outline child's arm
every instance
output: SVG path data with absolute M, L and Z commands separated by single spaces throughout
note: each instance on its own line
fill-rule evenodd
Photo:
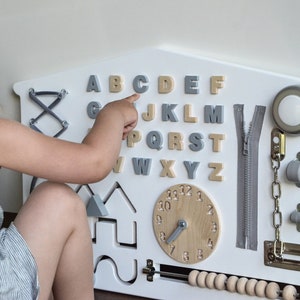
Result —
M 121 141 L 126 138 L 128 133 L 134 128 L 137 122 L 137 112 L 133 104 L 140 96 L 135 94 L 127 98 L 109 103 L 100 111 L 91 130 L 81 144 L 65 141 L 60 139 L 52 138 L 34 131 L 27 127 L 17 122 L 0 119 L 0 166 L 12 169 L 17 171 L 53 181 L 59 182 L 78 183 L 89 183 L 98 181 L 104 178 L 112 169 L 118 157 L 121 145 Z

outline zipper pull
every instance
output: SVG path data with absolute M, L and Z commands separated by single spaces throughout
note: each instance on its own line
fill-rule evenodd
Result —
M 273 160 L 277 160 L 279 158 L 280 162 L 281 161 L 283 160 L 285 156 L 286 146 L 285 140 L 285 135 L 281 130 L 277 128 L 273 128 L 272 132 L 271 133 L 271 156 Z
M 244 139 L 243 144 L 243 155 L 248 155 L 249 153 L 249 144 L 247 139 Z
M 253 126 L 252 127 L 252 122 L 250 122 L 248 132 L 244 132 L 243 149 L 243 155 L 248 155 L 250 150 L 250 135 L 252 134 L 252 130 Z

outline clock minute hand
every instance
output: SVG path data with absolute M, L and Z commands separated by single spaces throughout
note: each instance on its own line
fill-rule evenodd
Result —
M 188 225 L 186 221 L 182 219 L 180 219 L 179 221 L 178 219 L 177 227 L 174 231 L 169 237 L 166 242 L 168 243 L 166 244 L 170 244 L 171 243 L 178 238 L 182 231 L 188 227 Z

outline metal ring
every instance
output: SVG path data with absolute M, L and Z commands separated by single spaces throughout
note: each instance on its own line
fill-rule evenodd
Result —
M 286 97 L 291 95 L 295 95 L 299 97 L 299 102 L 300 100 L 300 87 L 298 86 L 292 86 L 285 88 L 278 93 L 275 98 L 273 102 L 272 112 L 273 116 L 273 118 L 277 126 L 282 130 L 287 133 L 294 134 L 300 133 L 300 116 L 299 119 L 299 124 L 292 126 L 285 123 L 280 117 L 278 110 L 280 104 L 282 100 Z

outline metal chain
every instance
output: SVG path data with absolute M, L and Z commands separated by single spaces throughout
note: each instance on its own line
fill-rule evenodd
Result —
M 275 232 L 275 237 L 273 249 L 273 253 L 275 257 L 281 259 L 284 251 L 284 244 L 281 240 L 280 231 L 282 224 L 282 213 L 280 210 L 281 186 L 279 179 L 278 173 L 280 168 L 281 162 L 285 156 L 285 134 L 281 130 L 277 128 L 273 128 L 271 135 L 271 165 L 273 172 L 273 181 L 271 186 L 272 188 L 272 197 L 274 201 L 273 221 L 273 225 Z
M 281 240 L 280 233 L 280 229 L 282 225 L 282 213 L 280 210 L 281 187 L 281 184 L 279 180 L 278 173 L 278 172 L 280 168 L 280 164 L 281 158 L 280 153 L 276 153 L 276 155 L 272 157 L 271 161 L 274 177 L 273 175 L 272 190 L 272 197 L 274 201 L 273 222 L 273 226 L 275 230 L 274 252 L 274 255 L 278 258 L 282 258 L 282 256 L 284 249 L 284 245 L 282 241 Z

